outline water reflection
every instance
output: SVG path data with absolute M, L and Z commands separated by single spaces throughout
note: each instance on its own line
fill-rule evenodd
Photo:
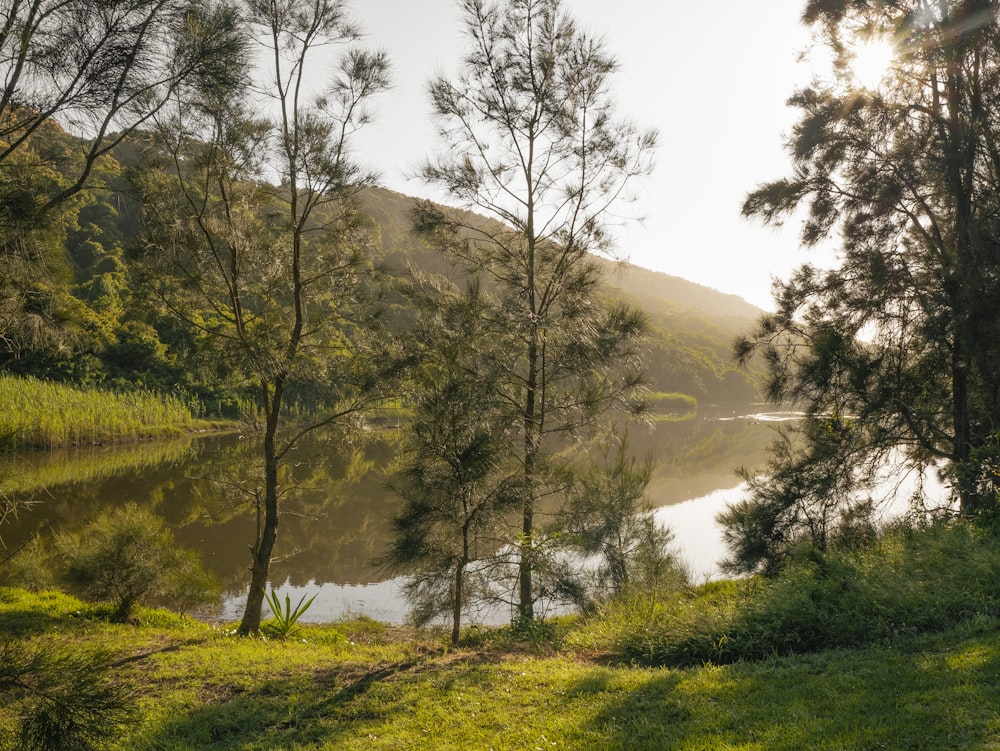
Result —
M 38 504 L 0 532 L 8 549 L 14 549 L 39 530 L 74 530 L 88 523 L 106 507 L 132 501 L 159 514 L 173 530 L 179 544 L 200 551 L 205 565 L 224 586 L 223 618 L 236 619 L 240 614 L 255 523 L 248 501 L 258 485 L 259 469 L 254 442 L 234 434 L 198 436 L 141 445 L 0 458 L 0 476 L 5 492 L 35 499 Z M 383 471 L 394 455 L 390 434 L 361 450 L 346 452 L 329 443 L 315 442 L 294 451 L 281 482 L 286 492 L 271 581 L 295 601 L 302 593 L 319 594 L 308 614 L 311 620 L 333 620 L 346 614 L 364 614 L 387 621 L 401 621 L 407 612 L 397 585 L 372 564 L 388 543 L 392 518 L 399 502 L 384 486 Z M 657 465 L 647 496 L 671 526 L 697 577 L 710 573 L 722 552 L 713 519 L 719 507 L 739 496 L 738 467 L 763 465 L 767 445 L 774 439 L 773 426 L 746 411 L 703 416 L 680 422 L 660 422 L 650 429 L 632 428 L 629 441 L 637 455 L 651 454 Z

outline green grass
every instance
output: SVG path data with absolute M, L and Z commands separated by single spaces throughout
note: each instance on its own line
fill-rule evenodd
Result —
M 480 640 L 480 647 L 452 650 L 433 632 L 405 632 L 365 620 L 304 628 L 300 640 L 237 639 L 226 630 L 152 610 L 141 611 L 139 625 L 115 626 L 102 619 L 103 611 L 62 595 L 0 590 L 0 633 L 37 646 L 71 645 L 78 649 L 113 649 L 117 655 L 116 675 L 133 689 L 137 718 L 112 747 L 122 749 L 316 750 L 351 749 L 551 749 L 764 751 L 814 749 L 1000 749 L 1000 639 L 997 621 L 983 617 L 935 635 L 903 638 L 888 646 L 685 668 L 642 667 L 608 659 L 608 655 L 560 645 L 525 649 L 494 639 Z M 12 748 L 16 703 L 4 700 L 0 721 L 0 748 Z
M 395 628 L 366 619 L 303 628 L 292 639 L 239 639 L 228 629 L 142 608 L 134 625 L 112 625 L 107 606 L 92 606 L 60 594 L 0 589 L 0 653 L 5 639 L 41 654 L 103 654 L 111 650 L 114 680 L 130 695 L 134 712 L 109 748 L 137 750 L 186 749 L 317 751 L 367 749 L 561 749 L 720 751 L 919 749 L 1000 749 L 1000 539 L 968 524 L 943 524 L 917 529 L 894 529 L 866 550 L 805 555 L 779 579 L 715 582 L 690 590 L 632 594 L 588 618 L 566 617 L 543 623 L 526 643 L 510 629 L 468 628 L 461 648 L 450 648 L 446 633 Z M 17 748 L 17 716 L 32 700 L 21 688 L 4 684 L 0 668 L 0 749 Z
M 81 388 L 24 377 L 0 375 L 0 450 L 16 450 L 116 443 L 177 434 L 195 428 L 196 422 L 189 407 L 178 398 L 147 392 L 113 392 L 90 388 Z
M 954 628 L 975 619 L 1000 619 L 1000 537 L 969 524 L 958 523 L 889 530 L 874 544 L 864 549 L 805 554 L 773 581 L 754 579 L 737 582 L 721 582 L 667 597 L 643 592 L 615 603 L 602 616 L 570 638 L 574 644 L 615 651 L 643 663 L 675 666 L 755 660 L 777 655 L 802 654 L 832 647 L 859 647 L 892 643 L 900 638 Z

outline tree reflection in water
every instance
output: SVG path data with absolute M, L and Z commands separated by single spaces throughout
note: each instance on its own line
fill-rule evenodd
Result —
M 130 501 L 154 511 L 169 524 L 179 545 L 200 551 L 206 568 L 217 577 L 225 592 L 223 618 L 236 619 L 248 577 L 249 553 L 255 522 L 251 501 L 258 473 L 252 440 L 235 434 L 218 434 L 118 447 L 103 447 L 0 458 L 0 486 L 6 493 L 34 499 L 38 503 L 0 532 L 8 550 L 14 550 L 38 531 L 75 530 L 92 520 L 105 508 Z M 394 454 L 390 435 L 346 456 L 319 440 L 302 446 L 288 464 L 281 484 L 288 497 L 278 536 L 271 583 L 296 599 L 301 593 L 319 594 L 305 620 L 334 620 L 346 614 L 361 614 L 394 622 L 404 619 L 407 608 L 395 583 L 373 564 L 389 540 L 390 523 L 400 501 L 385 486 L 384 476 Z M 707 499 L 679 509 L 677 543 L 691 558 L 696 577 L 711 565 L 705 558 L 713 556 L 711 531 L 720 491 L 727 501 L 736 499 L 737 467 L 762 465 L 773 434 L 768 422 L 754 418 L 750 408 L 673 422 L 659 422 L 650 429 L 630 427 L 630 442 L 637 456 L 649 453 L 657 464 L 647 495 L 654 506 L 666 507 L 696 499 Z M 669 521 L 669 509 L 657 513 Z

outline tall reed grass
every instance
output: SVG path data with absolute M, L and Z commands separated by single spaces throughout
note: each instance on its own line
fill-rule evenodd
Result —
M 195 421 L 190 408 L 178 398 L 145 391 L 129 392 L 104 391 L 94 388 L 80 388 L 31 378 L 0 374 L 0 450 L 50 449 L 60 447 L 132 441 L 175 434 L 194 428 Z

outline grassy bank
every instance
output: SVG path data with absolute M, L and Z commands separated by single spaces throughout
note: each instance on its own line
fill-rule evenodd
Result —
M 913 528 L 902 526 L 884 531 L 882 535 L 861 548 L 820 553 L 807 551 L 776 578 L 718 582 L 668 595 L 641 591 L 619 599 L 568 637 L 573 647 L 606 649 L 638 663 L 677 667 L 710 662 L 720 664 L 836 648 L 855 648 L 893 644 L 898 639 L 951 629 L 977 620 L 1000 621 L 1000 536 L 964 521 Z
M 179 399 L 149 392 L 116 392 L 90 388 L 80 388 L 24 377 L 0 375 L 0 450 L 47 449 L 66 446 L 117 443 L 178 434 L 196 427 L 196 422 L 188 406 Z
M 291 639 L 237 639 L 229 629 L 142 608 L 134 624 L 113 625 L 108 605 L 91 605 L 61 594 L 0 590 L 0 751 L 26 747 L 18 734 L 23 718 L 40 717 L 35 728 L 59 730 L 75 700 L 86 718 L 95 705 L 111 708 L 91 729 L 91 737 L 115 739 L 102 748 L 321 751 L 340 749 L 562 749 L 725 751 L 1000 748 L 1000 537 L 990 530 L 957 522 L 890 530 L 860 550 L 804 554 L 777 579 L 733 581 L 621 597 L 594 615 L 545 622 L 517 640 L 509 629 L 467 629 L 460 649 L 450 648 L 446 634 L 393 627 L 365 620 L 304 627 Z
M 155 611 L 143 611 L 140 625 L 114 627 L 101 620 L 101 611 L 62 595 L 29 595 L 18 590 L 0 590 L 0 631 L 38 649 L 109 650 L 113 674 L 130 692 L 133 715 L 118 729 L 114 749 L 302 749 L 623 749 L 733 750 L 870 749 L 987 749 L 1000 745 L 1000 644 L 996 621 L 983 620 L 936 635 L 904 639 L 888 648 L 835 651 L 732 665 L 674 669 L 635 666 L 559 646 L 561 641 L 517 649 L 499 639 L 455 651 L 429 633 L 404 633 L 366 620 L 305 629 L 295 641 L 238 640 L 221 629 Z M 31 698 L 22 692 L 0 712 L 0 748 L 16 748 L 16 714 Z

